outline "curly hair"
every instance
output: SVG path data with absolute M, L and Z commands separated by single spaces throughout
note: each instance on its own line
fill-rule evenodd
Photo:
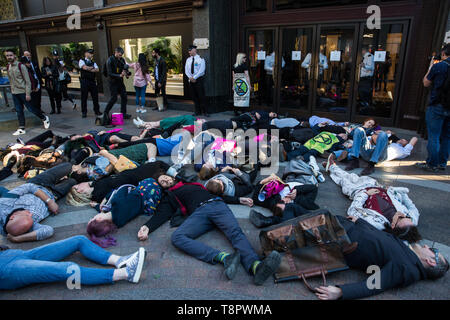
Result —
M 416 243 L 423 239 L 419 232 L 417 227 L 416 226 L 412 226 L 403 228 L 397 227 L 393 229 L 391 228 L 390 224 L 386 222 L 384 225 L 385 229 L 383 230 L 388 233 L 392 234 L 402 240 L 404 240 L 408 242 L 409 243 Z

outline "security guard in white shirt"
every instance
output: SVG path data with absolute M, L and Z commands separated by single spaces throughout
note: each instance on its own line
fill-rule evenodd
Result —
M 197 47 L 194 45 L 190 45 L 188 49 L 190 56 L 186 61 L 185 68 L 185 73 L 189 80 L 189 85 L 191 96 L 194 102 L 195 106 L 195 112 L 193 115 L 195 116 L 203 114 L 207 117 L 209 117 L 208 113 L 206 109 L 205 100 L 205 92 L 203 83 L 206 67 L 204 59 L 200 57 L 197 53 Z
M 367 49 L 363 48 L 362 50 L 363 60 L 360 66 L 360 79 L 358 88 L 359 98 L 359 102 L 362 108 L 368 108 L 371 101 L 373 89 L 373 76 L 375 67 L 374 62 L 374 58 L 373 54 L 368 51 Z

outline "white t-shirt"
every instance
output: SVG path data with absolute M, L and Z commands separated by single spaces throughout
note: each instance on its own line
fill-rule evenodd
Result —
M 387 161 L 389 161 L 397 159 L 403 159 L 409 156 L 413 150 L 413 146 L 410 144 L 408 144 L 404 147 L 401 145 L 397 143 L 391 143 L 387 148 Z
M 85 64 L 85 61 L 82 59 L 80 59 L 79 64 L 79 68 L 82 69 Z M 98 69 L 98 65 L 94 62 L 94 68 L 97 69 Z

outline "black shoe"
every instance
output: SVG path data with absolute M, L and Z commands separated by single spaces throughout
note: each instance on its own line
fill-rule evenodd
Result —
M 277 251 L 273 251 L 257 266 L 256 271 L 254 277 L 254 281 L 255 285 L 261 285 L 272 275 L 276 272 L 281 262 L 281 255 Z
M 17 138 L 16 141 L 20 144 L 25 145 L 25 143 L 23 139 L 19 138 Z
M 51 114 L 55 114 L 56 113 L 55 110 L 53 110 L 49 113 Z
M 369 162 L 366 168 L 365 167 L 363 171 L 362 171 L 360 175 L 362 176 L 366 176 L 371 174 L 374 173 L 375 169 L 374 165 L 375 165 L 374 163 L 370 162 Z
M 82 118 L 86 118 L 87 116 L 87 114 L 83 113 L 82 116 Z
M 125 119 L 130 119 L 133 117 L 129 114 L 124 114 L 123 117 Z
M 95 111 L 95 115 L 98 117 L 103 115 L 104 114 L 99 111 Z
M 165 108 L 161 110 L 158 110 L 158 112 L 164 112 L 168 109 L 166 108 Z
M 210 116 L 208 113 L 204 113 L 205 118 L 206 117 L 210 117 Z
M 345 167 L 345 171 L 351 171 L 355 169 L 360 167 L 359 164 L 359 160 L 358 158 L 354 158 L 354 159 L 349 160 L 349 162 L 347 166 Z
M 257 210 L 252 209 L 250 212 L 249 219 L 252 224 L 257 228 L 261 228 L 269 226 L 276 224 L 280 222 L 278 217 L 267 217 L 256 211 Z
M 72 108 L 74 109 L 72 110 L 76 110 L 77 106 L 77 105 L 78 104 L 74 103 Z
M 12 155 L 14 156 L 11 156 L 7 163 L 6 167 L 10 169 L 12 169 L 12 167 L 16 164 L 18 160 L 16 155 Z
M 57 114 L 61 114 L 61 109 L 58 109 L 57 112 Z
M 159 109 L 157 106 L 151 109 L 153 110 L 154 111 L 155 111 Z
M 230 280 L 234 279 L 240 263 L 240 256 L 239 252 L 235 252 L 224 259 L 224 266 L 225 270 L 224 272 L 228 279 Z

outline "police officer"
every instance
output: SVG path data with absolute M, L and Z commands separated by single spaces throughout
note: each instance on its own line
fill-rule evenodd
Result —
M 79 60 L 79 65 L 80 71 L 81 97 L 82 117 L 85 118 L 87 117 L 87 100 L 90 92 L 93 102 L 94 106 L 94 111 L 97 116 L 101 116 L 100 108 L 98 100 L 98 87 L 96 81 L 96 73 L 100 72 L 98 66 L 93 60 L 94 49 L 88 49 L 85 53 L 85 57 Z
M 194 45 L 190 45 L 188 49 L 190 56 L 186 61 L 185 68 L 185 73 L 189 80 L 189 85 L 191 96 L 194 102 L 195 106 L 195 111 L 194 116 L 203 114 L 207 117 L 209 117 L 205 104 L 205 95 L 204 84 L 203 84 L 206 66 L 205 64 L 205 60 L 197 54 L 197 47 Z
M 110 89 L 111 97 L 104 111 L 103 123 L 108 125 L 110 117 L 109 113 L 112 108 L 117 100 L 117 95 L 120 94 L 121 98 L 121 112 L 123 115 L 124 119 L 130 119 L 132 116 L 126 113 L 127 101 L 127 94 L 123 78 L 125 77 L 129 78 L 130 74 L 128 70 L 128 66 L 125 61 L 123 57 L 124 51 L 122 47 L 117 47 L 113 55 L 109 57 L 106 63 L 107 75 L 109 79 L 109 85 Z

